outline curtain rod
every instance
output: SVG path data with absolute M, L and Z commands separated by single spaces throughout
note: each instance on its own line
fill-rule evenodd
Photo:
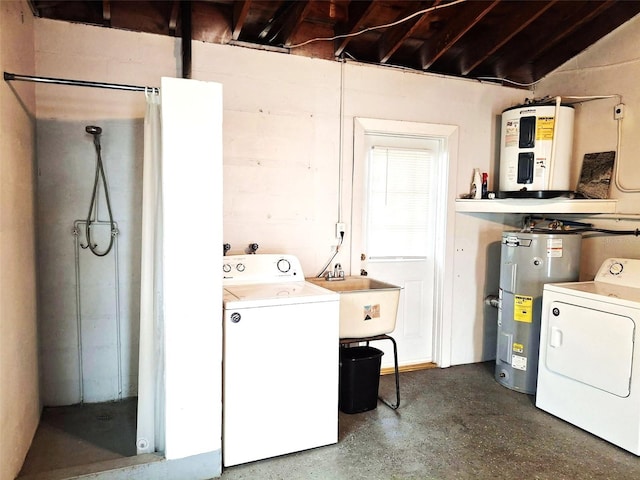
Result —
M 4 72 L 4 81 L 24 81 L 40 83 L 45 83 L 62 85 L 79 86 L 109 89 L 144 92 L 151 90 L 155 93 L 159 93 L 159 87 L 149 87 L 130 85 L 95 82 L 45 77 L 41 77 L 15 74 L 7 72 Z

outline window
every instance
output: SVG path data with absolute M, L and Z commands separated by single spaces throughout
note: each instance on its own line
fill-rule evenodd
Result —
M 429 237 L 429 226 L 433 225 L 432 212 L 432 202 L 434 161 L 438 154 L 430 148 L 407 148 L 372 146 L 369 156 L 367 195 L 367 249 L 370 259 L 400 258 L 413 259 L 425 258 L 433 242 Z M 429 141 L 437 147 L 439 142 Z

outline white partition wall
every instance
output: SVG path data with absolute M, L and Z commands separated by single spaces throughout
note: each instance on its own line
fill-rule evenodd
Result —
M 161 83 L 162 119 L 164 239 L 165 358 L 165 426 L 166 458 L 170 460 L 221 451 L 221 377 L 222 293 L 220 269 L 222 228 L 222 85 L 215 83 L 169 78 L 163 78 Z

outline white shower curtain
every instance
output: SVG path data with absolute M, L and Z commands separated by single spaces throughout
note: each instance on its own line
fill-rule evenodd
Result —
M 137 434 L 136 446 L 138 454 L 164 451 L 164 362 L 163 259 L 162 161 L 161 140 L 160 93 L 149 90 L 146 93 L 147 105 L 144 123 L 144 150 L 142 212 L 140 314 Z

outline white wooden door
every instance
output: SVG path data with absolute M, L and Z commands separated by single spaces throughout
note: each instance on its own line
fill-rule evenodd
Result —
M 404 136 L 377 133 L 366 135 L 362 168 L 355 170 L 361 172 L 361 177 L 353 180 L 363 182 L 362 197 L 353 201 L 361 202 L 362 222 L 360 268 L 365 270 L 370 277 L 402 286 L 395 329 L 390 335 L 397 341 L 399 365 L 413 365 L 433 361 L 433 341 L 435 260 L 438 196 L 441 192 L 439 169 L 439 160 L 442 156 L 443 140 L 434 137 Z M 375 347 L 384 350 L 383 367 L 393 366 L 393 356 L 390 342 L 376 342 Z

